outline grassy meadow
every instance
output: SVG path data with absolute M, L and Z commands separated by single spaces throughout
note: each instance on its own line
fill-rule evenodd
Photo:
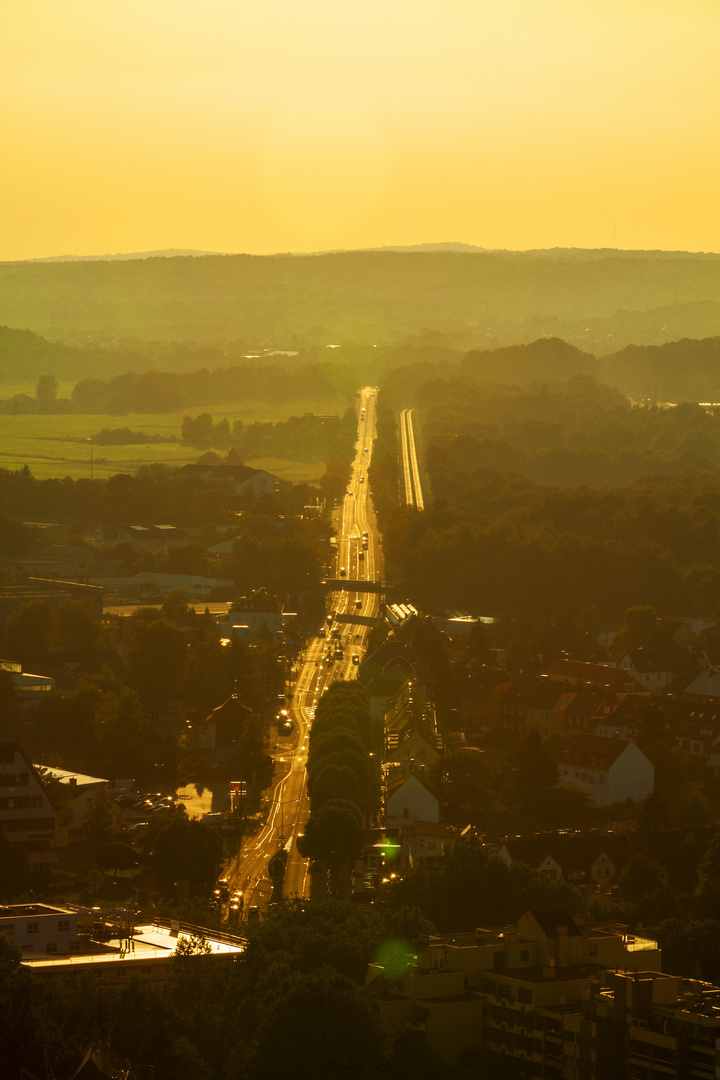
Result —
M 63 415 L 0 415 L 0 468 L 15 470 L 27 465 L 36 478 L 69 477 L 74 479 L 90 476 L 90 437 L 98 434 L 104 428 L 128 428 L 136 432 L 180 438 L 182 420 L 185 415 L 208 411 L 216 419 L 241 420 L 245 423 L 279 421 L 310 412 L 343 414 L 348 404 L 339 398 L 301 401 L 290 405 L 274 405 L 268 402 L 239 401 L 219 407 L 187 408 L 175 413 L 151 414 L 129 414 L 121 416 L 67 414 Z M 178 466 L 195 461 L 202 452 L 179 441 L 175 443 L 143 443 L 126 446 L 94 445 L 93 450 L 93 475 L 96 479 L 120 472 L 134 472 L 141 466 L 156 463 Z M 318 479 L 324 471 L 323 463 L 264 458 L 247 463 L 294 482 Z M 0 388 L 0 397 L 23 392 L 34 394 L 34 387 L 16 387 Z

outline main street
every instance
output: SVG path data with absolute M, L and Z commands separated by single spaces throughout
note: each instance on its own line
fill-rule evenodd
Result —
M 284 846 L 288 854 L 282 895 L 309 895 L 308 864 L 297 851 L 296 842 L 311 811 L 306 789 L 306 766 L 309 734 L 318 700 L 334 680 L 357 678 L 357 664 L 352 657 L 363 658 L 372 619 L 379 614 L 379 594 L 342 588 L 328 594 L 326 623 L 308 643 L 295 678 L 289 711 L 294 725 L 293 737 L 276 740 L 274 781 L 267 793 L 261 830 L 246 838 L 240 853 L 227 870 L 232 888 L 244 891 L 245 907 L 264 904 L 270 898 L 272 886 L 267 867 L 272 856 Z M 376 418 L 375 388 L 367 387 L 360 390 L 358 412 L 358 439 L 347 493 L 333 516 L 337 537 L 335 577 L 376 582 L 382 569 L 378 535 L 369 501 L 367 474 L 375 438 Z M 333 657 L 338 645 L 342 650 L 342 659 Z M 359 615 L 369 621 L 355 622 Z

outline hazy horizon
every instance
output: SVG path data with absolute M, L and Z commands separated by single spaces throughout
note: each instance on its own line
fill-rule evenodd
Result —
M 637 254 L 654 254 L 700 256 L 720 256 L 719 251 L 651 248 L 644 249 L 600 247 L 563 247 L 556 245 L 541 249 L 535 248 L 517 249 L 484 247 L 454 241 L 399 245 L 389 244 L 376 247 L 354 248 L 342 248 L 312 251 L 281 251 L 262 253 L 242 251 L 209 251 L 194 249 L 169 248 L 158 250 L 127 252 L 113 252 L 86 254 L 70 253 L 13 260 L 0 260 L 2 262 L 26 262 L 39 263 L 73 261 L 103 261 L 143 259 L 161 257 L 169 258 L 176 257 L 237 256 L 252 255 L 256 257 L 305 257 L 363 252 L 456 252 L 466 254 L 511 254 L 516 255 L 561 252 L 593 253 L 630 255 Z
M 239 2 L 184 0 L 6 0 L 0 16 L 5 167 L 0 183 L 5 210 L 0 251 L 2 261 L 132 252 L 191 250 L 256 254 L 306 253 L 442 243 L 450 236 L 489 250 L 515 251 L 562 248 L 707 252 L 720 250 L 720 222 L 716 210 L 720 117 L 717 71 L 720 66 L 720 8 L 710 0 L 582 0 L 394 0 L 272 0 Z

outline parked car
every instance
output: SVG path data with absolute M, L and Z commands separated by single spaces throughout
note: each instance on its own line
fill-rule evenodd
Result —
M 138 794 L 130 792 L 125 792 L 117 796 L 116 796 L 114 800 L 117 805 L 121 807 L 128 807 L 137 805 L 140 801 L 140 797 Z

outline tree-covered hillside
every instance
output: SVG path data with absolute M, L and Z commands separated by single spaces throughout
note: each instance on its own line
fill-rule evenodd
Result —
M 589 252 L 583 260 L 568 252 L 510 253 L 356 251 L 304 256 L 207 256 L 96 262 L 0 264 L 0 323 L 29 328 L 52 338 L 76 342 L 103 341 L 109 344 L 133 338 L 201 343 L 244 340 L 255 348 L 270 344 L 285 349 L 295 343 L 396 342 L 430 329 L 463 348 L 530 340 L 544 332 L 566 337 L 595 351 L 609 352 L 631 341 L 661 342 L 671 336 L 706 336 L 720 331 L 720 257 L 690 254 Z M 631 337 L 621 331 L 631 313 Z M 660 323 L 655 309 L 665 311 Z

